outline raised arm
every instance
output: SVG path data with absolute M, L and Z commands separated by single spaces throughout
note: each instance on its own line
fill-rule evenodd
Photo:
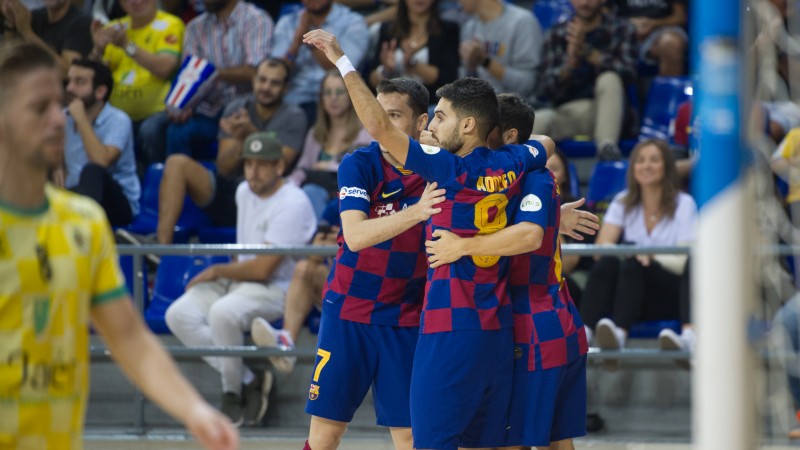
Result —
M 354 108 L 358 116 L 368 133 L 376 140 L 396 159 L 402 164 L 406 164 L 409 142 L 409 137 L 391 123 L 387 113 L 383 109 L 342 50 L 333 34 L 318 28 L 305 34 L 303 42 L 313 46 L 323 52 L 329 61 L 336 64 L 343 77 Z

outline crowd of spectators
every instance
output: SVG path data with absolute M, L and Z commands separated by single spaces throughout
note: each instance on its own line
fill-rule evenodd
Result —
M 688 0 L 560 0 L 574 10 L 573 16 L 558 24 L 540 23 L 527 3 L 498 0 L 304 0 L 295 8 L 280 8 L 287 3 L 234 0 L 1 0 L 3 39 L 20 39 L 42 45 L 59 58 L 65 83 L 68 138 L 63 167 L 53 171 L 53 182 L 96 199 L 115 226 L 126 226 L 138 215 L 142 173 L 152 163 L 164 163 L 154 241 L 170 244 L 186 197 L 206 212 L 214 226 L 237 227 L 237 242 L 311 243 L 313 226 L 336 201 L 336 169 L 344 156 L 372 140 L 357 119 L 340 75 L 319 50 L 302 44 L 302 34 L 319 27 L 336 34 L 346 54 L 373 88 L 386 78 L 409 77 L 421 81 L 431 92 L 461 76 L 476 76 L 491 82 L 498 93 L 517 92 L 537 108 L 533 134 L 546 134 L 557 140 L 580 138 L 594 141 L 599 160 L 622 160 L 619 144 L 630 127 L 632 97 L 646 76 L 686 76 Z M 587 283 L 572 275 L 593 265 L 585 258 L 564 256 L 563 269 L 587 324 L 604 347 L 623 348 L 630 325 L 645 318 L 681 320 L 683 332 L 662 331 L 665 348 L 693 349 L 694 339 L 689 313 L 687 260 L 640 255 L 626 260 L 602 258 L 584 273 Z M 674 161 L 672 150 L 691 146 L 691 102 L 680 108 L 671 149 L 657 140 L 640 143 L 631 158 L 626 190 L 613 199 L 596 242 L 687 246 L 692 241 L 696 207 L 690 196 L 676 190 L 691 169 L 692 160 Z M 237 343 L 255 318 L 259 329 L 274 332 L 263 320 L 281 317 L 286 301 L 286 329 L 279 339 L 292 345 L 307 312 L 317 303 L 327 269 L 326 260 L 312 257 L 298 262 L 261 260 L 260 281 L 277 271 L 275 312 L 248 310 L 233 319 L 208 306 L 218 298 L 233 298 L 253 280 L 228 281 L 223 268 L 200 290 L 196 283 L 167 315 L 171 330 L 188 344 Z M 310 212 L 292 218 L 293 239 L 265 237 L 264 230 L 243 230 L 241 205 L 251 185 L 242 151 L 247 142 L 270 147 L 280 178 L 285 176 L 287 203 L 307 205 Z M 766 134 L 778 143 L 773 162 L 775 173 L 789 182 L 787 203 L 795 216 L 800 199 L 800 107 L 782 98 L 762 103 Z M 212 365 L 222 371 L 224 390 L 239 396 L 227 400 L 228 414 L 253 423 L 260 414 L 246 394 L 263 397 L 266 376 L 214 359 Z M 183 61 L 191 55 L 211 63 L 216 76 L 189 108 L 166 108 L 165 100 Z M 547 164 L 557 177 L 565 202 L 581 197 L 570 189 L 567 157 L 560 152 Z M 312 242 L 329 245 L 337 232 L 324 228 Z M 276 365 L 291 371 L 292 360 L 276 359 Z

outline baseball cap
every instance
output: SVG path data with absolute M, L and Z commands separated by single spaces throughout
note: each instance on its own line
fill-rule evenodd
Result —
M 270 161 L 278 160 L 282 158 L 282 146 L 272 133 L 259 132 L 249 135 L 244 141 L 242 153 L 242 158 L 255 158 Z

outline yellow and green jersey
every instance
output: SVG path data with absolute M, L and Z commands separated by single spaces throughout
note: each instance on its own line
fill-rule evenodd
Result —
M 47 185 L 46 190 L 47 203 L 36 210 L 23 210 L 0 202 L 0 449 L 80 449 L 89 375 L 89 314 L 92 306 L 127 297 L 123 278 L 119 269 L 113 239 L 103 210 L 91 200 Z

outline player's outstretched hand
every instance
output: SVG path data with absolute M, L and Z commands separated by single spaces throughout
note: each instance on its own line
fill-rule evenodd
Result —
M 432 237 L 436 240 L 426 240 L 426 250 L 429 255 L 428 260 L 430 268 L 434 268 L 451 263 L 466 255 L 466 253 L 463 248 L 464 240 L 452 232 L 442 229 L 438 229 L 433 232 Z
M 578 210 L 585 202 L 585 198 L 582 198 L 574 202 L 566 203 L 561 206 L 561 218 L 559 228 L 559 232 L 579 241 L 585 240 L 582 234 L 595 235 L 600 228 L 599 219 L 596 215 L 586 211 Z
M 436 189 L 437 183 L 435 182 L 427 184 L 418 202 L 414 206 L 419 221 L 426 221 L 433 215 L 441 212 L 441 208 L 435 206 L 445 200 L 445 189 Z
M 229 419 L 206 403 L 204 402 L 192 409 L 192 414 L 187 418 L 186 425 L 187 428 L 205 449 L 212 450 L 234 450 L 239 448 L 239 436 L 238 432 Z
M 335 36 L 331 33 L 321 29 L 315 29 L 303 35 L 303 42 L 306 44 L 311 45 L 323 52 L 331 63 L 336 63 L 344 54 Z

